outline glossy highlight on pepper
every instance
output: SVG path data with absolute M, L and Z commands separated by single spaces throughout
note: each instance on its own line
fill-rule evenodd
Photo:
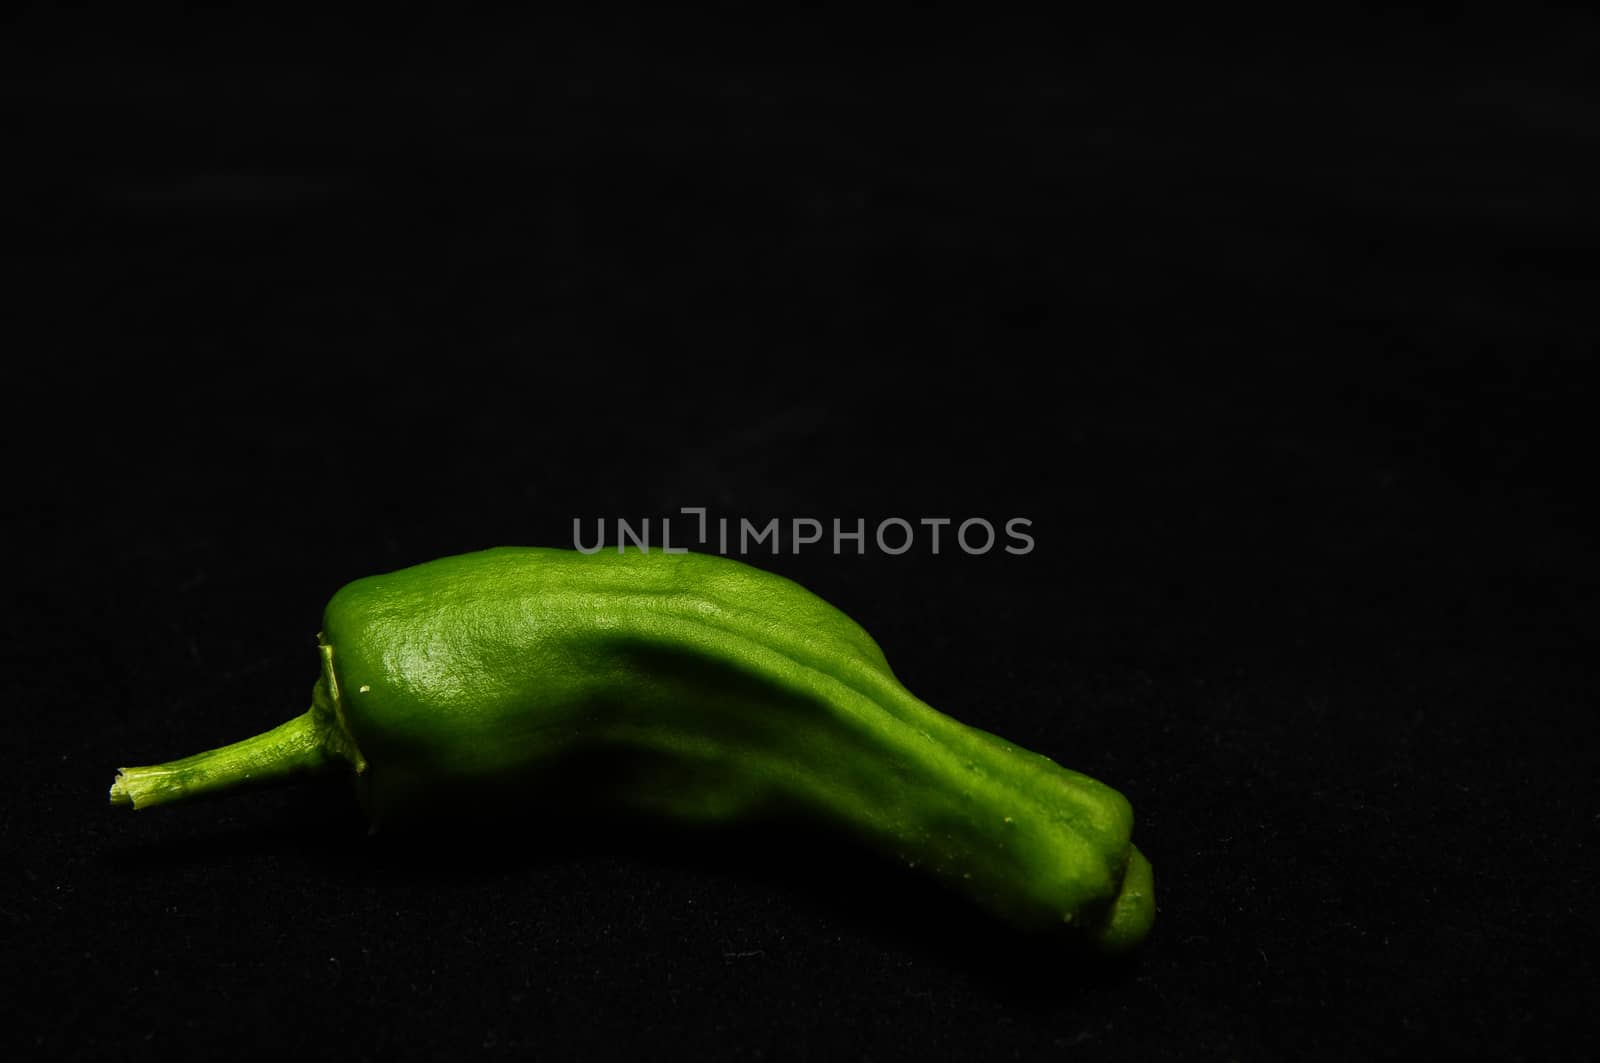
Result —
M 634 550 L 589 555 L 555 548 L 502 547 L 442 559 L 349 583 L 327 603 L 319 644 L 321 668 L 308 711 L 263 734 L 166 764 L 121 769 L 111 789 L 111 802 L 141 808 L 294 775 L 352 772 L 364 805 L 377 825 L 485 784 L 502 794 L 562 787 L 564 797 L 690 824 L 777 822 L 797 816 L 839 832 L 960 892 L 1003 921 L 1024 930 L 1063 933 L 1107 952 L 1124 952 L 1146 937 L 1155 914 L 1151 866 L 1131 842 L 1132 810 L 1124 796 L 1103 783 L 942 714 L 906 690 L 871 637 L 845 614 L 791 580 L 718 555 Z

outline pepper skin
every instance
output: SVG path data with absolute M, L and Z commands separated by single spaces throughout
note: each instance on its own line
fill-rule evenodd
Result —
M 1130 841 L 1132 808 L 1117 790 L 931 709 L 900 684 L 873 639 L 849 617 L 790 580 L 718 555 L 633 551 L 617 554 L 506 547 L 450 557 L 347 584 L 328 602 L 319 643 L 322 667 L 308 711 L 265 734 L 168 764 L 120 769 L 110 799 L 138 808 L 297 774 L 353 769 L 364 805 L 376 823 L 487 784 L 512 794 L 560 779 L 561 797 L 689 823 L 779 822 L 794 815 L 836 829 L 920 872 L 933 875 L 1014 927 L 1072 935 L 1105 952 L 1124 952 L 1145 938 L 1155 914 L 1150 866 Z

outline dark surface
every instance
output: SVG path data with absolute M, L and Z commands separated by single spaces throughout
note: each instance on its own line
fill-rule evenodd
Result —
M 915 36 L 764 27 L 735 49 L 708 24 L 279 30 L 199 22 L 175 37 L 106 24 L 10 36 L 4 102 L 17 147 L 5 213 L 27 273 L 7 347 L 35 388 L 8 388 L 6 698 L 3 1039 L 28 1059 L 123 1059 L 291 1050 L 366 1059 L 615 1052 L 749 1058 L 1376 1058 L 1429 1052 L 1532 1059 L 1584 1057 L 1596 993 L 1594 571 L 1579 369 L 1595 356 L 1597 92 L 1582 80 L 1597 26 L 1577 19 L 1529 33 L 1401 20 L 1301 34 L 1044 34 L 929 19 Z M 1007 938 L 929 888 L 815 840 L 542 830 L 417 843 L 368 838 L 344 789 L 319 785 L 131 815 L 104 802 L 115 767 L 175 757 L 262 730 L 306 706 L 322 603 L 349 578 L 501 542 L 570 546 L 573 519 L 659 518 L 696 504 L 733 519 L 1030 518 L 1033 553 L 747 554 L 744 559 L 798 579 L 864 623 L 910 688 L 932 704 L 1113 784 L 1130 796 L 1159 890 L 1156 932 L 1134 962 L 1114 967 Z

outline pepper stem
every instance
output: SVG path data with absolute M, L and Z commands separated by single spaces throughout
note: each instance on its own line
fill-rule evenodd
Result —
M 183 800 L 204 794 L 272 782 L 289 776 L 319 773 L 346 759 L 336 753 L 338 742 L 315 707 L 266 732 L 238 742 L 163 764 L 120 768 L 109 792 L 111 804 L 130 805 L 136 809 Z

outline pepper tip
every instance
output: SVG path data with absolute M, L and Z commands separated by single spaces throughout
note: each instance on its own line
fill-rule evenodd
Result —
M 1149 934 L 1155 915 L 1153 871 L 1147 859 L 1136 847 L 1130 846 L 1128 862 L 1118 896 L 1113 900 L 1108 920 L 1097 936 L 1094 944 L 1104 953 L 1113 955 L 1127 953 L 1144 940 Z

